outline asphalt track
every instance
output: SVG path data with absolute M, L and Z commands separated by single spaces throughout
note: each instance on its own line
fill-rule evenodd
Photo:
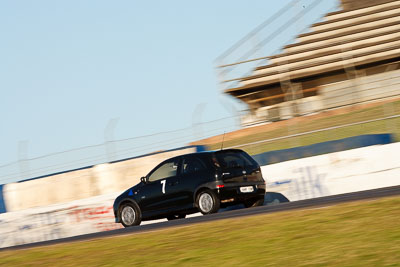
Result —
M 361 200 L 373 199 L 391 196 L 400 195 L 400 186 L 393 186 L 384 188 L 337 195 L 304 200 L 292 202 L 283 203 L 276 205 L 269 205 L 251 208 L 227 211 L 205 216 L 200 216 L 176 220 L 143 225 L 134 227 L 103 232 L 94 233 L 60 239 L 27 244 L 4 248 L 1 248 L 0 251 L 24 249 L 63 243 L 89 240 L 107 237 L 126 235 L 148 232 L 173 227 L 187 226 L 188 225 L 225 219 L 263 214 L 300 209 L 304 209 L 334 205 L 340 203 Z

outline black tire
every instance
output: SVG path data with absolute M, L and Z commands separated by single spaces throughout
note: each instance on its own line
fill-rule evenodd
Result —
M 198 208 L 198 209 L 203 215 L 215 213 L 219 210 L 220 206 L 220 201 L 217 195 L 212 191 L 207 189 L 207 190 L 202 191 L 197 195 L 196 200 L 196 204 Z
M 167 220 L 170 221 L 170 220 L 183 219 L 186 217 L 186 214 L 176 214 L 178 215 L 173 215 L 167 216 Z
M 247 208 L 261 206 L 263 206 L 264 202 L 264 198 L 262 199 L 256 199 L 246 200 L 248 201 L 244 202 L 244 206 Z
M 127 202 L 123 204 L 122 204 L 119 210 L 119 217 L 121 221 L 121 224 L 125 227 L 129 227 L 137 225 L 140 225 L 141 221 L 141 212 L 139 206 L 134 202 Z

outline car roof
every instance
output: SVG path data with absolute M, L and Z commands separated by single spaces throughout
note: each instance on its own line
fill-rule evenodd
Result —
M 243 150 L 230 148 L 229 149 L 215 150 L 206 151 L 196 152 L 185 154 L 177 156 L 178 157 L 182 157 L 194 155 L 205 155 L 221 153 L 226 152 L 243 152 Z

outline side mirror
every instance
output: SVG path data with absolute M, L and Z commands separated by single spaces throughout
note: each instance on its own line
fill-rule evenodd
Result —
M 146 177 L 142 177 L 141 176 L 140 181 L 145 184 L 146 182 Z

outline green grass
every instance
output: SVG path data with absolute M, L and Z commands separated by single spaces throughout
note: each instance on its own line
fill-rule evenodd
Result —
M 224 142 L 224 147 L 231 147 L 250 143 L 258 141 L 270 139 L 322 129 L 337 126 L 353 123 L 381 118 L 394 115 L 400 114 L 400 101 L 396 101 L 379 105 L 374 107 L 361 109 L 349 112 L 345 114 L 338 115 L 316 119 L 312 119 L 299 123 L 293 123 L 290 119 L 280 128 L 265 132 L 261 132 Z M 294 147 L 309 145 L 322 142 L 335 140 L 360 135 L 368 134 L 391 133 L 395 135 L 397 142 L 400 135 L 400 118 L 396 118 L 373 122 L 336 129 L 289 138 L 252 145 L 239 147 L 252 155 L 274 150 L 286 149 Z M 220 143 L 209 146 L 211 150 L 219 149 Z
M 205 223 L 153 232 L 58 245 L 17 251 L 5 251 L 0 253 L 0 266 L 172 266 L 336 266 L 400 266 L 400 197 L 391 197 L 377 200 L 353 202 L 322 208 L 292 211 Z

